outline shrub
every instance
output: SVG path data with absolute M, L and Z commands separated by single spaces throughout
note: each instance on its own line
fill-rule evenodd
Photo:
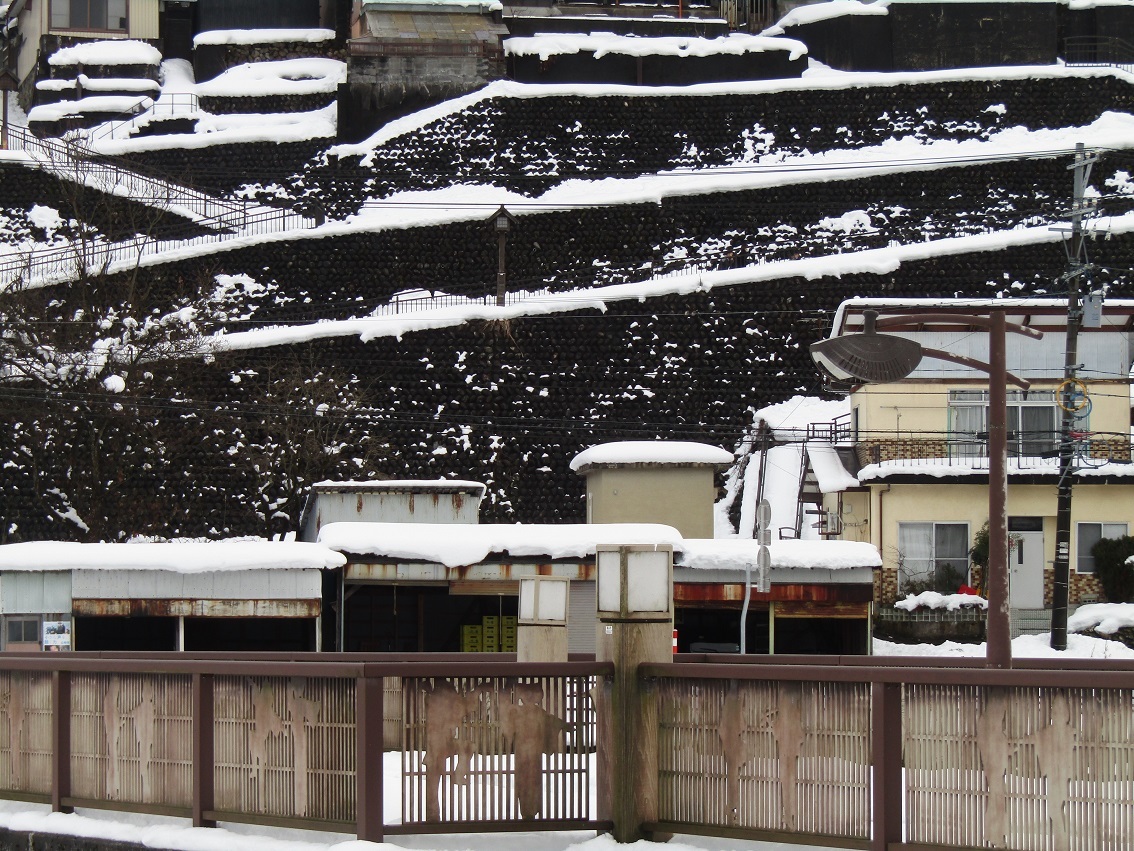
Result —
M 1115 539 L 1101 539 L 1092 548 L 1091 553 L 1095 561 L 1096 575 L 1109 602 L 1134 602 L 1134 566 L 1126 565 L 1126 560 L 1134 554 L 1134 537 L 1123 536 Z

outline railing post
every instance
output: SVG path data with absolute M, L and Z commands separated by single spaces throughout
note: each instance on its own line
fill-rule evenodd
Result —
M 192 680 L 193 720 L 193 787 L 192 822 L 195 827 L 215 827 L 217 822 L 206 815 L 214 810 L 214 682 L 212 674 L 194 674 Z
M 63 803 L 71 794 L 71 749 L 70 744 L 71 722 L 71 672 L 62 670 L 52 672 L 52 783 L 51 800 L 52 810 L 56 812 L 71 812 L 73 808 Z
M 873 774 L 872 778 L 873 826 L 871 833 L 871 851 L 887 851 L 890 845 L 902 842 L 902 810 L 903 792 L 902 769 L 902 747 L 903 737 L 901 705 L 901 684 L 874 682 L 872 686 L 871 743 Z
M 383 789 L 384 730 L 383 687 L 383 677 L 362 675 L 356 679 L 355 710 L 356 745 L 356 801 L 356 833 L 359 840 L 382 842 L 384 837 Z

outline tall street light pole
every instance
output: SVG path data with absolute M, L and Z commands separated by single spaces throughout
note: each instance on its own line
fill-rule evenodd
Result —
M 1029 383 L 1007 373 L 1005 336 L 1007 329 L 1038 340 L 1042 333 L 1022 325 L 1006 322 L 1003 311 L 992 311 L 989 317 L 952 314 L 926 314 L 906 315 L 877 320 L 876 311 L 863 311 L 864 333 L 831 338 L 812 344 L 810 353 L 817 364 L 840 381 L 851 380 L 882 383 L 896 381 L 909 376 L 925 356 L 959 363 L 988 372 L 989 378 L 989 542 L 986 666 L 990 668 L 1010 668 L 1012 663 L 1010 628 L 1010 593 L 1008 565 L 1007 504 L 1007 435 L 1006 384 L 1010 380 L 1026 389 Z M 989 333 L 989 364 L 925 347 L 907 338 L 876 333 L 875 328 L 916 323 L 920 326 L 936 323 L 954 324 L 960 322 L 986 328 Z

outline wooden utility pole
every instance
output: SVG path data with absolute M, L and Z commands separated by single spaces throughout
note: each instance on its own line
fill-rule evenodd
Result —
M 1056 650 L 1065 650 L 1067 646 L 1067 627 L 1069 596 L 1072 488 L 1074 473 L 1075 443 L 1072 437 L 1075 403 L 1071 396 L 1078 367 L 1077 337 L 1082 318 L 1080 298 L 1080 277 L 1089 274 L 1090 267 L 1086 255 L 1082 219 L 1094 209 L 1094 203 L 1085 201 L 1085 191 L 1096 156 L 1087 154 L 1083 143 L 1077 143 L 1073 164 L 1067 168 L 1074 171 L 1070 234 L 1066 243 L 1069 267 L 1064 277 L 1068 285 L 1068 298 L 1064 379 L 1061 399 L 1057 399 L 1062 410 L 1059 449 L 1059 475 L 1057 489 L 1056 544 L 1053 574 L 1052 620 L 1050 646 Z

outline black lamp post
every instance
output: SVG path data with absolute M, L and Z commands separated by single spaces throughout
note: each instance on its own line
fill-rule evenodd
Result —
M 515 218 L 502 206 L 488 219 L 497 235 L 498 241 L 498 263 L 496 297 L 498 306 L 504 306 L 506 301 L 507 282 L 506 271 L 506 238 L 515 222 Z
M 992 311 L 989 317 L 948 314 L 928 314 L 906 315 L 877 320 L 877 311 L 865 310 L 863 333 L 831 338 L 814 343 L 810 348 L 813 360 L 838 381 L 882 383 L 897 381 L 911 374 L 924 356 L 961 363 L 987 372 L 989 376 L 989 557 L 986 667 L 1011 668 L 1010 593 L 1008 568 L 1006 384 L 1008 380 L 1026 388 L 1028 383 L 1010 375 L 1006 369 L 1005 334 L 1008 330 L 1038 339 L 1042 333 L 1022 325 L 1006 322 L 1003 311 Z M 989 332 L 989 364 L 927 348 L 908 338 L 878 334 L 875 328 L 911 323 L 962 323 L 985 327 Z

